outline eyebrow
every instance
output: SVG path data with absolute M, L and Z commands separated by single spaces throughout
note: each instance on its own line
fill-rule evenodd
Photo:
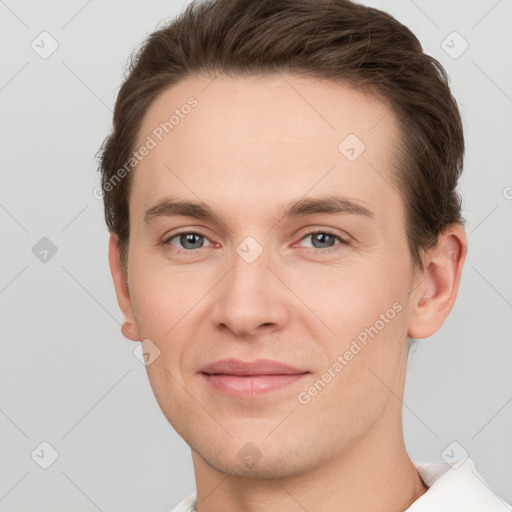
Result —
M 374 213 L 366 207 L 351 199 L 338 195 L 326 195 L 328 196 L 302 198 L 287 204 L 283 208 L 282 218 L 294 218 L 317 214 L 350 214 L 359 215 L 373 220 L 375 217 Z M 207 204 L 197 201 L 180 200 L 172 198 L 164 198 L 146 211 L 143 218 L 145 223 L 148 224 L 156 218 L 162 217 L 179 216 L 193 217 L 194 218 L 214 221 L 220 224 L 224 224 L 220 216 L 213 211 Z

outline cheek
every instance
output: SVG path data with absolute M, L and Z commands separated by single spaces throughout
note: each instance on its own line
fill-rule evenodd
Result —
M 172 336 L 175 331 L 182 330 L 194 316 L 194 309 L 207 294 L 211 286 L 204 272 L 193 271 L 189 268 L 173 268 L 162 266 L 153 266 L 147 261 L 135 268 L 135 278 L 131 290 L 131 298 L 138 325 L 143 329 L 147 337 L 154 338 L 156 343 Z
M 341 355 L 343 369 L 338 373 L 332 391 L 337 388 L 349 403 L 368 402 L 386 397 L 388 393 L 387 388 L 379 381 L 379 377 L 385 382 L 391 382 L 403 356 L 403 351 L 407 344 L 407 300 L 408 286 L 406 273 L 399 273 L 393 265 L 385 266 L 382 261 L 373 264 L 345 266 L 338 269 L 330 269 L 328 281 L 324 278 L 328 286 L 311 288 L 315 291 L 303 296 L 308 298 L 308 304 L 331 330 L 324 339 L 324 347 L 327 353 L 327 368 L 334 364 Z M 303 295 L 309 292 L 306 285 L 302 290 Z M 308 284 L 313 284 L 316 279 L 308 279 Z M 330 397 L 334 401 L 338 400 L 334 395 Z
M 396 302 L 403 304 L 405 284 L 402 277 L 397 277 L 391 265 L 387 266 L 380 258 L 367 259 L 354 257 L 345 259 L 341 264 L 331 265 L 314 264 L 302 265 L 297 269 L 290 268 L 283 272 L 284 280 L 309 309 L 316 314 L 316 321 L 321 320 L 330 330 L 332 335 L 338 340 L 350 339 L 374 324 L 391 308 L 387 317 L 395 318 L 397 306 L 393 307 Z

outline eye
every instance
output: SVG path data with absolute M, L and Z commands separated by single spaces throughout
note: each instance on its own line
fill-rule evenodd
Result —
M 163 241 L 161 245 L 171 245 L 178 252 L 189 252 L 206 247 L 215 245 L 210 242 L 206 236 L 196 232 L 186 231 L 174 234 Z M 331 252 L 341 248 L 337 246 L 349 245 L 349 242 L 338 235 L 327 230 L 321 230 L 308 233 L 299 240 L 302 241 L 310 238 L 312 243 L 310 246 L 313 250 L 319 250 L 323 252 Z M 337 239 L 340 243 L 334 243 Z
M 189 252 L 194 249 L 199 249 L 205 246 L 204 243 L 205 239 L 211 245 L 208 240 L 205 236 L 195 232 L 180 232 L 168 238 L 162 242 L 163 246 L 168 244 L 174 247 L 177 247 L 172 241 L 176 239 L 181 246 L 178 246 L 178 250 L 184 250 Z
M 334 250 L 338 250 L 340 245 L 349 245 L 348 241 L 333 233 L 325 230 L 310 232 L 300 239 L 301 241 L 310 238 L 312 243 L 312 248 L 314 249 L 323 250 L 323 252 L 329 252 Z M 336 239 L 341 242 L 337 244 L 334 243 Z

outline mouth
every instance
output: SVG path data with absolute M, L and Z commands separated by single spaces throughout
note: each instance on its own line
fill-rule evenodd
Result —
M 287 387 L 301 380 L 311 372 L 296 368 L 281 362 L 265 359 L 260 359 L 250 362 L 234 359 L 225 359 L 206 366 L 201 369 L 200 374 L 211 389 L 224 395 L 241 399 L 253 399 Z
M 232 358 L 215 361 L 201 368 L 200 372 L 207 374 L 218 374 L 244 376 L 265 375 L 293 375 L 307 372 L 307 370 L 297 368 L 276 360 L 264 359 L 258 359 L 253 362 Z
M 218 374 L 205 374 L 201 374 L 206 381 L 210 388 L 224 395 L 241 399 L 254 399 L 286 387 L 303 379 L 309 373 L 279 375 L 275 374 L 269 375 L 240 375 Z

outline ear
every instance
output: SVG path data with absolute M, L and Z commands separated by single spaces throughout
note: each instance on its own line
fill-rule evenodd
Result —
M 424 259 L 424 271 L 418 274 L 411 292 L 411 313 L 408 331 L 409 336 L 418 339 L 426 338 L 438 331 L 451 311 L 456 299 L 461 275 L 467 252 L 467 238 L 463 226 L 456 224 L 450 224 L 438 238 L 438 242 L 435 247 L 427 250 Z
M 118 302 L 120 308 L 123 313 L 125 319 L 121 329 L 122 334 L 128 339 L 134 341 L 140 341 L 140 337 L 137 325 L 133 313 L 129 289 L 127 280 L 121 269 L 119 245 L 117 235 L 111 232 L 109 243 L 109 262 Z

